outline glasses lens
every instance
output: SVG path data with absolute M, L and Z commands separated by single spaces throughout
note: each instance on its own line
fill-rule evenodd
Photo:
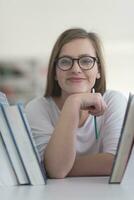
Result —
M 59 68 L 63 70 L 67 70 L 72 67 L 72 62 L 71 58 L 63 57 L 64 58 L 59 58 L 57 64 Z
M 86 57 L 83 57 L 79 59 L 79 63 L 81 67 L 81 68 L 85 69 L 89 69 L 93 67 L 95 62 L 93 58 L 88 56 L 84 56 Z

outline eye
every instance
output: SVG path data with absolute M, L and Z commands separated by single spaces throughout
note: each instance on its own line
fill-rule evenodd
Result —
M 61 58 L 60 60 L 59 58 L 58 64 L 63 66 L 67 66 L 71 64 L 71 60 L 68 58 Z
M 90 65 L 94 63 L 94 62 L 93 58 L 89 57 L 82 57 L 84 58 L 80 58 L 80 64 L 83 65 Z

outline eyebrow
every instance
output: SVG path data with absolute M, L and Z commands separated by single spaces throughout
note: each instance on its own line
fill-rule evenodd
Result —
M 93 56 L 89 54 L 81 54 L 77 56 L 79 57 L 74 57 L 70 55 L 64 54 L 58 57 L 60 58 L 65 57 L 78 58 L 85 56 L 88 56 L 95 57 L 97 56 Z

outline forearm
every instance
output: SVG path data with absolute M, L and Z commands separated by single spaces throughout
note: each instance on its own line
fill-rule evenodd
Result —
M 79 160 L 75 160 L 76 154 L 76 133 L 80 120 L 80 110 L 85 110 L 96 116 L 102 115 L 104 112 L 106 107 L 105 102 L 102 101 L 102 98 L 99 93 L 95 95 L 88 93 L 80 94 L 73 94 L 67 98 L 62 109 L 61 114 L 54 131 L 48 144 L 46 148 L 44 158 L 45 162 L 45 166 L 49 177 L 54 178 L 62 178 L 66 177 L 75 164 L 74 165 L 74 161 L 80 170 L 81 167 L 79 166 L 83 163 L 79 162 Z M 79 172 L 78 175 L 79 177 Z
M 74 163 L 75 157 L 76 157 L 75 140 L 76 134 L 76 130 L 78 126 L 79 117 L 79 113 L 77 107 L 75 110 L 75 105 L 71 105 L 71 107 L 69 102 L 67 102 L 64 106 L 61 113 L 60 118 L 57 124 L 45 151 L 45 164 L 48 175 L 52 178 L 64 178 L 68 173 L 71 169 Z
M 114 156 L 113 154 L 107 153 L 97 153 L 99 154 L 88 155 L 80 156 L 76 158 L 73 166 L 71 170 L 68 174 L 68 176 L 91 176 L 110 175 L 112 167 Z

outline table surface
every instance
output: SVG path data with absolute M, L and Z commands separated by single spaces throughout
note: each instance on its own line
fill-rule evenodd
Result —
M 55 180 L 57 179 L 48 179 L 47 184 L 48 185 L 38 186 L 4 186 L 0 187 L 0 199 L 3 200 L 36 200 L 70 200 L 68 199 L 76 200 L 74 199 L 81 200 L 91 200 L 89 199 L 96 200 L 134 200 L 134 153 L 132 153 L 131 158 L 127 167 L 126 174 L 125 172 L 124 178 L 121 184 L 108 184 L 109 177 L 85 177 L 69 178 L 61 179 Z

